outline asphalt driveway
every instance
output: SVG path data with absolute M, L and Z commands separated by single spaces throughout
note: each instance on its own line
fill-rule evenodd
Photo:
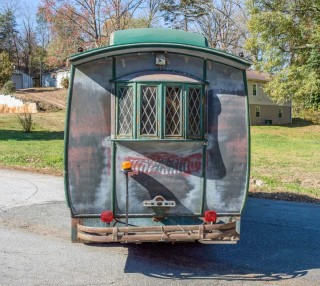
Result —
M 70 243 L 70 214 L 64 199 L 63 178 L 0 169 L 0 285 L 153 285 L 304 285 L 319 285 L 320 277 L 320 205 L 315 204 L 275 201 L 249 198 L 243 215 L 241 231 L 241 242 L 236 245 L 166 244 L 118 245 L 94 245 L 74 244 Z

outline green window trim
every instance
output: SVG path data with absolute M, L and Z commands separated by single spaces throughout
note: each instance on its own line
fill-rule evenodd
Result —
M 132 140 L 138 139 L 163 140 L 200 140 L 204 138 L 204 91 L 205 89 L 203 84 L 194 84 L 170 82 L 121 82 L 116 85 L 116 110 L 115 117 L 116 129 L 115 139 Z

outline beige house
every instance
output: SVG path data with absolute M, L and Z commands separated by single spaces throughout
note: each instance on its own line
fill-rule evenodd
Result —
M 288 124 L 292 122 L 291 106 L 291 102 L 281 105 L 274 103 L 268 95 L 263 90 L 263 85 L 269 81 L 269 75 L 266 73 L 260 73 L 256 71 L 247 70 L 247 79 L 249 99 L 249 108 L 251 125 L 269 125 L 276 124 L 274 125 Z

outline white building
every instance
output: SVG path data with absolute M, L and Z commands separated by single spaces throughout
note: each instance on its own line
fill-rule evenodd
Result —
M 70 73 L 69 69 L 61 69 L 51 72 L 42 74 L 42 82 L 41 86 L 44 87 L 52 87 L 63 88 L 62 84 L 61 83 L 64 78 L 68 78 L 70 77 Z

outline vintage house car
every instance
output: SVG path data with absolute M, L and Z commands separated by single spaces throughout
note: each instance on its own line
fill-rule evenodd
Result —
M 74 55 L 71 59 L 71 73 L 65 143 L 65 177 L 66 195 L 72 218 L 72 240 L 86 242 L 151 242 L 198 241 L 202 243 L 235 243 L 239 240 L 241 215 L 247 195 L 249 180 L 249 135 L 248 102 L 246 82 L 246 70 L 249 65 L 246 60 L 210 48 L 202 35 L 175 30 L 155 29 L 134 29 L 114 32 L 111 45 Z

